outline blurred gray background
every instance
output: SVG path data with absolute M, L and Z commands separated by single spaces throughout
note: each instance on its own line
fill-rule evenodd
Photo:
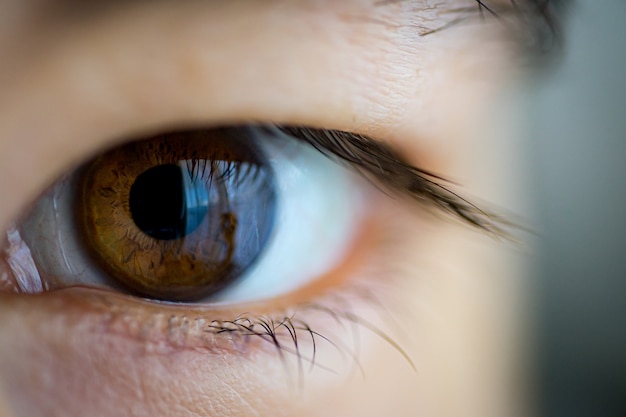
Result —
M 533 168 L 533 187 L 540 245 L 537 258 L 533 313 L 537 332 L 536 348 L 538 377 L 536 386 L 542 416 L 626 416 L 626 79 L 626 0 L 602 1 L 569 1 L 563 25 L 565 43 L 560 56 L 538 75 L 530 93 L 531 131 L 528 141 Z

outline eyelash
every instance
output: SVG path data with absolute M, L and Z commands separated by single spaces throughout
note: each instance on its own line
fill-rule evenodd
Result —
M 329 344 L 343 356 L 347 356 L 354 366 L 359 368 L 360 373 L 364 376 L 364 371 L 358 360 L 359 329 L 364 329 L 371 332 L 383 340 L 405 359 L 408 364 L 415 372 L 416 368 L 411 358 L 401 346 L 381 328 L 355 314 L 348 308 L 331 307 L 321 304 L 308 304 L 298 307 L 298 311 L 290 314 L 268 316 L 243 314 L 232 320 L 214 320 L 207 327 L 207 331 L 218 335 L 222 334 L 238 338 L 257 337 L 273 346 L 281 359 L 285 360 L 284 353 L 295 356 L 298 362 L 299 379 L 302 383 L 303 369 L 303 363 L 307 362 L 311 371 L 315 367 L 332 372 L 330 368 L 316 361 L 319 343 L 325 342 Z M 352 333 L 353 347 L 333 340 L 312 328 L 307 322 L 296 317 L 298 313 L 306 314 L 307 311 L 326 314 L 343 327 L 351 327 Z M 300 342 L 302 335 L 310 339 L 312 344 L 309 352 L 303 353 Z
M 363 135 L 335 130 L 316 129 L 301 127 L 279 127 L 279 129 L 291 136 L 308 143 L 324 155 L 338 162 L 342 162 L 368 179 L 397 194 L 404 195 L 417 202 L 428 203 L 487 233 L 497 237 L 511 238 L 506 228 L 518 228 L 514 224 L 496 214 L 481 209 L 445 186 L 446 180 L 440 176 L 411 164 L 391 148 L 383 143 Z

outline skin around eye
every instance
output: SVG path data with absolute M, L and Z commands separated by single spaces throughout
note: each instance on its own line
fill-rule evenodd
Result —
M 337 282 L 331 277 L 275 303 L 250 303 L 234 306 L 191 307 L 150 302 L 108 291 L 77 288 L 30 296 L 1 293 L 0 328 L 4 336 L 0 344 L 0 386 L 8 411 L 16 415 L 120 415 L 120 409 L 136 415 L 307 416 L 449 415 L 478 416 L 525 414 L 519 403 L 516 339 L 519 320 L 513 309 L 520 298 L 510 251 L 469 230 L 445 222 L 408 202 L 382 194 L 367 208 L 376 213 L 376 224 L 358 241 L 363 247 L 343 268 L 347 279 Z M 256 121 L 346 130 L 382 138 L 413 162 L 467 185 L 467 192 L 506 205 L 508 195 L 520 195 L 512 178 L 518 154 L 509 140 L 515 124 L 501 114 L 505 106 L 490 105 L 510 55 L 502 46 L 501 26 L 495 20 L 473 21 L 430 37 L 420 37 L 421 26 L 442 27 L 466 10 L 466 2 L 392 2 L 384 7 L 368 1 L 321 1 L 283 2 L 231 1 L 203 2 L 109 3 L 109 8 L 58 11 L 23 26 L 31 34 L 6 38 L 14 47 L 0 50 L 9 67 L 0 79 L 0 189 L 4 198 L 0 199 L 0 226 L 4 231 L 47 185 L 70 167 L 120 143 L 121 138 L 178 129 Z M 504 128 L 484 124 L 502 120 Z M 38 9 L 34 3 L 19 2 L 26 8 Z

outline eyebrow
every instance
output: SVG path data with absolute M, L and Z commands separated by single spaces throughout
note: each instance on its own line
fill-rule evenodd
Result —
M 562 9 L 569 5 L 570 0 L 467 0 L 467 5 L 463 6 L 455 4 L 436 4 L 432 9 L 441 7 L 440 19 L 427 19 L 421 23 L 413 23 L 420 37 L 434 34 L 463 23 L 478 20 L 485 20 L 488 16 L 497 19 L 506 27 L 509 34 L 515 37 L 525 52 L 533 58 L 542 57 L 561 45 L 563 41 L 558 16 L 562 13 Z M 375 6 L 383 8 L 402 3 L 412 3 L 413 0 L 373 0 Z
M 498 215 L 484 210 L 449 189 L 444 178 L 431 172 L 413 165 L 386 143 L 363 135 L 344 131 L 288 126 L 277 126 L 281 131 L 290 136 L 307 143 L 326 156 L 355 170 L 368 179 L 397 194 L 407 196 L 412 200 L 432 205 L 481 230 L 495 236 L 505 237 L 509 234 L 503 228 L 512 225 Z

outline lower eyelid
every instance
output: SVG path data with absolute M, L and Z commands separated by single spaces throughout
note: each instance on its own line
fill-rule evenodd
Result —
M 69 317 L 75 316 L 99 331 L 110 332 L 126 338 L 138 340 L 161 346 L 169 345 L 173 349 L 199 348 L 211 350 L 217 339 L 207 336 L 207 328 L 213 320 L 229 321 L 241 316 L 246 311 L 252 316 L 271 316 L 278 311 L 287 311 L 310 302 L 326 295 L 341 292 L 341 288 L 359 285 L 360 276 L 374 258 L 385 229 L 384 224 L 372 214 L 361 227 L 361 231 L 345 259 L 330 272 L 316 279 L 306 286 L 289 294 L 268 300 L 244 304 L 220 304 L 208 306 L 201 306 L 143 300 L 132 296 L 120 295 L 106 289 L 97 289 L 77 286 L 34 295 L 2 295 L 8 297 L 22 297 L 26 300 L 32 297 L 32 301 L 49 298 L 62 305 L 56 309 L 58 315 Z M 181 328 L 185 329 L 184 338 L 180 332 Z M 176 335 L 172 341 L 167 338 Z M 217 342 L 218 350 L 223 349 Z
M 43 296 L 17 297 L 0 296 L 2 314 L 0 324 L 3 330 L 16 334 L 16 339 L 4 345 L 4 349 L 20 346 L 20 354 L 28 356 L 30 365 L 47 372 L 23 380 L 19 365 L 15 373 L 11 365 L 0 359 L 0 369 L 15 376 L 8 387 L 11 398 L 19 398 L 13 391 L 28 392 L 29 401 L 49 404 L 49 395 L 64 399 L 59 404 L 65 412 L 81 401 L 94 405 L 108 397 L 117 398 L 116 407 L 120 406 L 119 401 L 131 401 L 125 405 L 147 404 L 168 410 L 177 405 L 179 398 L 193 392 L 194 404 L 200 402 L 205 406 L 226 403 L 229 409 L 240 407 L 242 401 L 256 403 L 260 383 L 266 396 L 283 395 L 298 386 L 290 372 L 283 367 L 286 361 L 302 362 L 304 378 L 314 359 L 314 367 L 331 376 L 339 370 L 340 359 L 330 361 L 334 353 L 345 360 L 356 361 L 346 350 L 352 336 L 335 331 L 331 336 L 331 327 L 346 329 L 327 313 L 321 313 L 326 320 L 312 319 L 311 314 L 301 311 L 305 325 L 317 332 L 317 358 L 312 356 L 310 333 L 299 329 L 299 347 L 295 347 L 286 328 L 277 329 L 275 336 L 282 345 L 278 348 L 269 332 L 262 329 L 255 335 L 239 332 L 206 331 L 210 325 L 229 327 L 222 322 L 205 319 L 207 315 L 233 321 L 237 317 L 249 317 L 259 325 L 262 317 L 233 310 L 206 311 L 199 315 L 173 307 L 139 305 L 136 300 L 130 301 L 104 295 L 96 291 L 73 289 Z M 63 384 L 46 385 L 46 377 L 64 380 Z M 363 304 L 351 299 L 353 309 L 363 312 Z M 20 331 L 16 325 L 28 326 L 29 332 Z M 275 315 L 275 324 L 286 316 Z M 136 397 L 138 389 L 145 390 L 140 397 Z M 66 309 L 63 313 L 55 313 L 60 308 Z M 240 393 L 233 399 L 233 391 Z
M 309 288 L 288 298 L 247 305 L 224 305 L 202 308 L 142 300 L 101 290 L 74 288 L 35 295 L 0 294 L 0 328 L 17 337 L 5 347 L 17 346 L 37 369 L 46 369 L 48 375 L 67 381 L 75 390 L 66 394 L 64 384 L 45 385 L 45 378 L 39 376 L 23 381 L 17 378 L 10 385 L 28 391 L 30 400 L 37 402 L 38 396 L 55 395 L 64 410 L 68 410 L 80 395 L 98 392 L 98 398 L 85 398 L 94 404 L 106 401 L 107 395 L 128 402 L 127 406 L 140 403 L 168 410 L 182 398 L 192 398 L 206 408 L 227 404 L 227 409 L 215 415 L 231 415 L 231 409 L 242 407 L 242 401 L 258 404 L 260 386 L 265 396 L 277 398 L 298 389 L 298 379 L 307 385 L 328 389 L 326 378 L 362 371 L 367 377 L 368 368 L 360 369 L 361 363 L 382 346 L 400 359 L 410 373 L 410 362 L 396 343 L 394 326 L 389 325 L 388 317 L 403 309 L 389 297 L 397 291 L 395 285 L 403 279 L 394 268 L 404 252 L 393 249 L 406 242 L 405 218 L 398 215 L 396 203 L 381 195 L 380 204 L 374 204 L 376 214 L 359 240 L 361 247 L 354 249 L 353 265 L 347 265 L 343 279 L 330 277 L 317 288 Z M 295 323 L 298 343 L 294 344 L 289 328 L 279 324 L 288 318 Z M 255 332 L 231 331 L 242 324 L 255 323 Z M 0 369 L 10 374 L 12 367 L 0 358 Z M 28 326 L 28 332 L 14 326 Z M 326 382 L 318 385 L 317 377 Z M 273 326 L 267 331 L 263 324 Z M 20 370 L 14 374 L 21 378 Z
M 364 309 L 371 309 L 366 282 L 348 282 L 324 295 L 308 297 L 306 303 L 293 305 L 285 300 L 277 305 L 220 306 L 208 308 L 199 308 L 140 300 L 102 290 L 74 288 L 37 295 L 20 296 L 0 294 L 4 320 L 10 320 L 12 315 L 18 315 L 18 322 L 27 317 L 31 334 L 36 335 L 43 349 L 67 342 L 68 337 L 75 341 L 67 348 L 88 351 L 101 349 L 102 344 L 119 359 L 108 358 L 105 362 L 115 363 L 131 359 L 139 366 L 148 357 L 166 358 L 185 352 L 194 352 L 207 361 L 222 359 L 225 354 L 234 355 L 241 359 L 263 353 L 281 356 L 283 351 L 288 355 L 298 354 L 311 365 L 333 372 L 337 371 L 326 355 L 319 363 L 315 363 L 315 348 L 318 355 L 326 349 L 335 350 L 340 346 L 340 354 L 345 355 L 351 341 L 332 328 L 342 328 L 355 317 L 365 317 Z M 279 323 L 287 318 L 295 323 L 300 343 L 294 345 L 288 328 Z M 317 347 L 310 344 L 310 336 L 317 338 Z M 243 326 L 254 327 L 254 331 L 241 328 Z M 272 326 L 272 331 L 265 328 L 266 324 Z

